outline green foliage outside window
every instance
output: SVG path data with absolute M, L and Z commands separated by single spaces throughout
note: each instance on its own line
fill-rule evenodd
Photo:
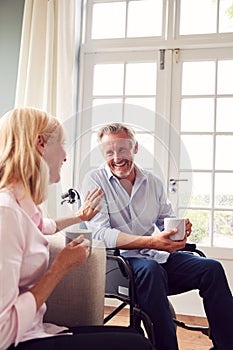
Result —
M 208 226 L 209 216 L 209 212 L 205 211 L 197 210 L 188 210 L 186 213 L 185 217 L 188 217 L 192 223 L 193 224 L 192 233 L 189 238 L 189 241 L 195 243 L 202 243 L 208 234 Z

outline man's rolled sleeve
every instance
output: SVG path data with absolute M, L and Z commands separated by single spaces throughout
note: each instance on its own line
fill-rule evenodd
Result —
M 93 238 L 99 240 L 103 241 L 107 249 L 108 248 L 116 248 L 116 244 L 118 236 L 120 232 L 118 229 L 101 227 L 102 228 L 96 229 L 96 225 L 94 222 L 88 221 L 90 222 L 86 222 L 88 229 L 92 230 L 93 234 Z

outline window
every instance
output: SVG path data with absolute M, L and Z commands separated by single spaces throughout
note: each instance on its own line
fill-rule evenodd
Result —
M 92 7 L 91 35 L 91 39 L 102 39 L 125 38 L 147 37 L 162 36 L 163 0 L 152 0 L 140 1 L 136 0 L 136 1 L 99 1 L 91 3 Z
M 219 248 L 233 248 L 232 220 L 233 216 L 233 196 L 231 182 L 233 178 L 233 162 L 228 155 L 233 143 L 233 11 L 232 0 L 183 0 L 175 1 L 158 0 L 90 1 L 85 2 L 84 10 L 85 24 L 81 58 L 83 73 L 80 84 L 82 92 L 79 97 L 80 115 L 78 126 L 79 139 L 77 143 L 76 161 L 80 176 L 77 180 L 77 187 L 88 169 L 98 167 L 104 161 L 96 145 L 96 133 L 100 124 L 112 121 L 123 121 L 131 124 L 137 129 L 140 151 L 136 161 L 162 178 L 177 214 L 189 216 L 193 222 L 195 228 L 191 239 L 210 249 Z
M 232 16 L 233 18 L 233 9 L 231 0 L 199 0 L 193 1 L 180 0 L 179 27 L 179 34 L 182 35 L 203 34 L 222 33 L 232 33 L 233 27 Z
M 233 101 L 233 85 L 230 81 L 229 73 L 232 66 L 232 50 L 215 48 L 217 49 L 185 50 L 182 54 L 175 74 L 180 81 L 180 86 L 175 88 L 177 97 L 173 105 L 179 117 L 181 146 L 179 156 L 179 178 L 189 180 L 179 182 L 177 193 L 177 207 L 181 213 L 185 212 L 194 224 L 195 229 L 192 239 L 202 245 L 213 247 L 233 247 L 233 239 L 231 223 L 233 203 L 232 199 L 231 182 L 233 175 L 233 163 L 226 155 L 232 144 L 233 129 L 230 121 L 232 113 L 229 108 Z M 172 185 L 170 190 L 175 190 Z

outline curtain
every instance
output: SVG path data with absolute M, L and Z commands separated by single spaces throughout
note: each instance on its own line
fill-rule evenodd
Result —
M 43 109 L 59 118 L 66 132 L 68 147 L 68 164 L 65 164 L 66 169 L 62 175 L 62 187 L 59 191 L 57 186 L 51 186 L 47 207 L 49 212 L 52 216 L 57 215 L 60 193 L 62 190 L 66 191 L 71 184 L 73 179 L 73 166 L 72 162 L 74 157 L 71 145 L 74 144 L 75 102 L 77 91 L 75 74 L 77 74 L 77 54 L 80 41 L 81 16 L 82 0 L 25 0 L 20 52 L 19 60 L 16 92 L 15 107 L 28 106 Z

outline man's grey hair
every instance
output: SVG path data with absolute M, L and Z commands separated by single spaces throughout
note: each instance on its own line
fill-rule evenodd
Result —
M 131 141 L 132 141 L 132 145 L 135 145 L 136 141 L 135 136 L 135 132 L 129 125 L 122 123 L 114 122 L 116 123 L 110 123 L 103 126 L 99 129 L 97 136 L 98 141 L 101 142 L 103 136 L 106 135 L 113 134 L 117 134 L 121 132 L 121 131 L 125 131 Z

